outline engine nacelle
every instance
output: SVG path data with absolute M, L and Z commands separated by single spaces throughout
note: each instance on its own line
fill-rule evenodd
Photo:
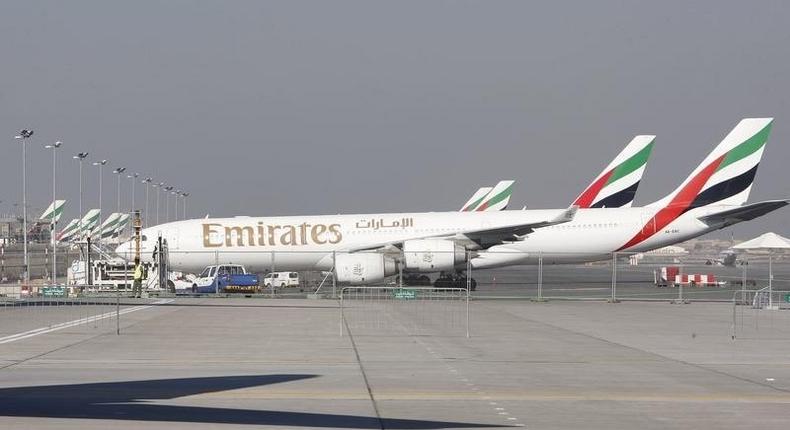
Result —
M 408 240 L 404 242 L 403 251 L 405 265 L 404 269 L 413 272 L 426 272 L 449 271 L 459 264 L 466 263 L 467 255 L 465 248 L 449 240 L 435 239 L 420 239 L 418 240 Z
M 394 275 L 397 271 L 397 263 L 391 258 L 379 253 L 355 253 L 353 254 L 338 254 L 335 258 L 335 262 L 337 281 L 354 285 L 377 282 L 381 281 L 387 276 Z

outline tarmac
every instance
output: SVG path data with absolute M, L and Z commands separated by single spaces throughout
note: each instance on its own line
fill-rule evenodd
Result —
M 95 304 L 76 303 L 0 309 L 0 428 L 73 429 L 128 429 L 307 428 L 418 429 L 522 427 L 534 429 L 720 429 L 741 428 L 786 429 L 790 420 L 790 312 L 758 310 L 721 303 L 676 304 L 645 302 L 616 303 L 571 301 L 483 300 L 469 302 L 469 338 L 467 334 L 465 301 L 344 301 L 344 319 L 336 300 L 178 298 Z

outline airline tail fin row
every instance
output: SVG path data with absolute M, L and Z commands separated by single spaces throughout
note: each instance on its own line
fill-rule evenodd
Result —
M 610 163 L 575 200 L 572 205 L 580 208 L 627 207 L 631 206 L 644 172 L 653 147 L 655 136 L 651 135 L 639 135 L 634 138 Z M 506 209 L 512 193 L 513 180 L 503 180 L 493 187 L 483 187 L 477 190 L 472 196 L 462 207 L 459 211 L 494 211 Z
M 502 180 L 493 187 L 483 187 L 477 190 L 467 202 L 462 207 L 459 211 L 500 211 L 506 209 L 511 197 L 513 185 L 515 181 L 511 180 Z

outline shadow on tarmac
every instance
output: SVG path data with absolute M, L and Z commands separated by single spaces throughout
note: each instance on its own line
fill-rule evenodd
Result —
M 319 375 L 299 374 L 274 374 L 149 380 L 23 387 L 0 388 L 0 416 L 148 421 L 287 426 L 330 427 L 366 429 L 431 429 L 485 427 L 504 427 L 483 424 L 403 419 L 334 414 L 181 406 L 146 403 L 147 400 L 159 400 L 315 378 Z

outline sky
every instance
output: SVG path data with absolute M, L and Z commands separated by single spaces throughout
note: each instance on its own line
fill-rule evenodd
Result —
M 517 180 L 511 207 L 565 208 L 635 134 L 657 134 L 655 148 L 635 201 L 637 205 L 655 201 L 673 190 L 742 117 L 773 116 L 777 118 L 749 200 L 790 198 L 787 163 L 790 158 L 790 56 L 790 6 L 787 2 L 473 1 L 68 1 L 7 0 L 0 4 L 0 131 L 0 214 L 21 201 L 21 147 L 12 137 L 23 127 L 36 131 L 28 144 L 28 198 L 32 213 L 41 211 L 52 199 L 52 154 L 42 146 L 57 140 L 64 141 L 58 160 L 58 196 L 69 200 L 65 221 L 77 216 L 78 168 L 71 155 L 88 150 L 89 161 L 110 160 L 102 178 L 104 210 L 116 208 L 116 179 L 109 170 L 120 166 L 188 191 L 188 216 L 286 215 L 456 210 L 477 188 L 504 179 Z M 771 231 L 790 236 L 789 211 L 785 209 L 725 231 L 744 238 Z M 87 163 L 84 172 L 84 208 L 97 207 L 99 170 Z M 122 179 L 122 209 L 131 207 L 131 180 Z M 144 209 L 142 185 L 137 185 L 136 207 Z

